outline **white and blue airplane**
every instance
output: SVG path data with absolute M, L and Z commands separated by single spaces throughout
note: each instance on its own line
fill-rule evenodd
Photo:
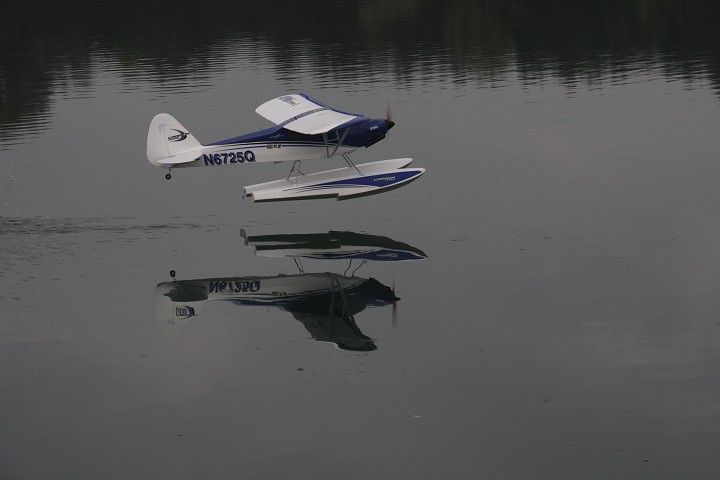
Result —
M 171 179 L 170 171 L 174 168 L 294 161 L 288 178 L 244 187 L 244 196 L 258 202 L 335 197 L 339 200 L 374 194 L 403 186 L 417 179 L 426 171 L 422 168 L 405 168 L 412 162 L 412 158 L 391 159 L 355 165 L 348 154 L 362 147 L 368 147 L 385 138 L 388 131 L 396 124 L 389 118 L 375 119 L 334 109 L 300 93 L 280 96 L 264 103 L 256 109 L 257 113 L 274 123 L 274 127 L 205 145 L 200 143 L 190 132 L 171 115 L 163 113 L 156 115 L 150 123 L 147 141 L 147 156 L 150 163 L 169 170 L 165 178 Z M 304 175 L 300 170 L 300 161 L 329 158 L 340 155 L 348 166 Z

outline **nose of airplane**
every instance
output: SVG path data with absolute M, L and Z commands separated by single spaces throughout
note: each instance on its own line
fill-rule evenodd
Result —
M 396 124 L 391 120 L 387 119 L 381 120 L 376 120 L 367 123 L 368 125 L 365 130 L 367 136 L 365 146 L 366 148 L 371 146 L 385 138 L 387 132 Z M 383 124 L 385 128 L 382 128 Z

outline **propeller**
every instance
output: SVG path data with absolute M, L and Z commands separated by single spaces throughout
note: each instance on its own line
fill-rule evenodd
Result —
M 388 130 L 392 128 L 395 124 L 395 123 L 392 119 L 392 114 L 389 103 L 388 101 L 386 108 L 386 115 L 385 120 Z

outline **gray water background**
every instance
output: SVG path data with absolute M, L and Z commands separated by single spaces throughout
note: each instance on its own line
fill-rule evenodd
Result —
M 59 478 L 496 478 L 501 479 L 718 478 L 720 435 L 720 255 L 720 162 L 720 42 L 717 30 L 718 6 L 708 1 L 637 2 L 318 2 L 310 8 L 285 1 L 251 9 L 240 1 L 200 7 L 192 2 L 80 2 L 72 8 L 28 1 L 3 6 L 0 52 L 0 312 L 0 479 Z M 253 110 L 267 99 L 298 90 L 342 110 L 383 117 L 388 104 L 397 123 L 389 138 L 352 156 L 358 162 L 410 156 L 429 172 L 415 183 L 390 193 L 344 202 L 330 200 L 252 205 L 240 200 L 241 186 L 285 176 L 287 164 L 177 170 L 170 182 L 144 158 L 148 121 L 158 112 L 172 113 L 202 141 L 214 141 L 269 126 Z M 212 304 L 179 335 L 166 336 L 154 318 L 153 289 L 175 269 L 180 279 L 297 273 L 292 260 L 257 257 L 238 237 L 241 228 L 253 235 L 343 230 L 386 236 L 424 250 L 428 260 L 400 263 L 367 263 L 356 274 L 394 287 L 399 298 L 394 322 L 391 308 L 370 308 L 356 315 L 357 324 L 379 347 L 372 353 L 353 353 L 311 339 L 300 323 L 283 310 Z M 307 262 L 306 271 L 344 271 L 345 263 Z M 337 162 L 319 161 L 316 168 L 334 168 Z

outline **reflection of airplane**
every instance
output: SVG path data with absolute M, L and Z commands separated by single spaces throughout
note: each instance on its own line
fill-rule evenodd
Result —
M 387 237 L 360 233 L 331 231 L 326 233 L 310 234 L 294 234 L 260 235 L 248 236 L 245 231 L 241 229 L 240 236 L 245 239 L 245 244 L 253 246 L 257 255 L 272 257 L 282 257 L 318 259 L 355 259 L 379 261 L 399 261 L 424 259 L 428 256 L 422 251 L 410 245 L 393 240 Z
M 373 194 L 403 186 L 418 178 L 426 171 L 421 168 L 404 168 L 412 162 L 411 158 L 386 160 L 355 165 L 347 155 L 361 147 L 368 147 L 383 139 L 395 123 L 389 118 L 383 119 L 371 119 L 361 115 L 347 113 L 336 110 L 302 94 L 283 95 L 265 102 L 256 109 L 257 113 L 274 123 L 275 127 L 206 145 L 200 144 L 191 133 L 172 116 L 162 113 L 155 116 L 150 124 L 147 140 L 147 157 L 151 164 L 171 170 L 172 168 L 252 163 L 294 161 L 288 178 L 245 187 L 245 196 L 257 201 L 271 201 L 334 197 L 342 199 Z M 329 158 L 340 154 L 349 166 L 305 175 L 299 169 L 301 160 Z
M 399 300 L 390 288 L 373 279 L 345 276 L 332 273 L 310 273 L 294 275 L 281 275 L 269 277 L 243 277 L 188 280 L 175 280 L 158 284 L 154 293 L 157 319 L 167 333 L 175 333 L 193 318 L 198 316 L 205 303 L 209 301 L 221 300 L 240 305 L 261 305 L 278 307 L 289 312 L 302 323 L 313 338 L 320 341 L 332 342 L 342 349 L 368 351 L 377 349 L 374 342 L 360 331 L 355 322 L 354 315 L 368 307 L 383 306 L 393 304 Z

